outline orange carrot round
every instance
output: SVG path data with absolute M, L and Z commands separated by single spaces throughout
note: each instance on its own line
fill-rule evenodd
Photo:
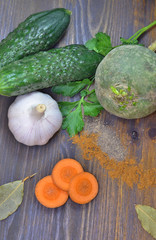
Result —
M 58 188 L 54 183 L 52 179 L 51 175 L 50 175 L 41 179 L 36 185 L 35 190 L 35 194 L 37 199 L 40 203 L 46 207 L 50 208 L 54 208 L 59 207 L 63 205 L 64 205 L 68 198 L 68 193 Z
M 76 175 L 84 171 L 81 165 L 78 161 L 77 161 L 73 159 L 67 158 L 59 161 L 54 167 L 52 171 L 52 176 L 53 180 L 56 185 L 57 186 L 63 190 L 66 191 L 70 190 L 69 189 L 69 185 L 72 178 Z
M 95 177 L 91 173 L 87 172 L 83 172 L 77 175 L 71 180 L 69 188 L 69 195 L 72 201 L 73 201 L 79 204 L 85 204 L 89 202 L 95 198 L 98 192 L 98 183 Z

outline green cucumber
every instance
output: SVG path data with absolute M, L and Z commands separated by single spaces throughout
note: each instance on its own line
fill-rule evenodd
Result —
M 4 39 L 0 42 L 0 68 L 8 64 L 9 63 L 22 58 L 28 55 L 36 53 L 40 51 L 47 50 L 56 44 L 63 34 L 69 25 L 71 12 L 69 10 L 62 8 L 58 8 L 42 12 L 36 13 L 30 16 L 23 22 L 19 24 L 19 26 Z
M 14 96 L 23 94 L 37 90 L 66 83 L 71 81 L 82 80 L 90 77 L 94 75 L 97 67 L 103 58 L 103 56 L 93 51 L 88 50 L 84 45 L 73 44 L 65 47 L 54 49 L 47 51 L 43 51 L 33 55 L 28 56 L 20 60 L 11 63 L 0 69 L 0 94 L 7 96 Z

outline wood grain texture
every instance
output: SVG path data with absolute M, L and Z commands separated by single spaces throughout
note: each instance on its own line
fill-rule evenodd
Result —
M 33 179 L 29 180 L 25 183 L 25 192 L 23 202 L 18 211 L 6 219 L 0 222 L 0 240 L 91 240 L 152 240 L 153 238 L 143 230 L 135 212 L 134 204 L 146 204 L 156 208 L 156 188 L 153 188 L 141 191 L 135 186 L 133 190 L 129 188 L 124 184 L 119 184 L 109 178 L 106 171 L 95 161 L 86 161 L 81 156 L 76 146 L 72 144 L 66 131 L 61 130 L 53 137 L 47 145 L 43 146 L 27 147 L 17 142 L 8 129 L 7 122 L 7 114 L 8 108 L 15 98 L 0 97 L 0 185 L 12 181 L 25 178 L 35 172 L 39 173 Z M 57 46 L 62 46 L 74 43 L 83 43 L 99 31 L 107 32 L 111 36 L 113 45 L 119 44 L 120 37 L 128 38 L 138 30 L 156 19 L 156 4 L 155 0 L 117 0 L 119 1 L 111 0 L 44 0 L 0 0 L 0 41 L 22 21 L 31 14 L 36 12 L 59 7 L 65 7 L 72 11 L 71 23 L 66 33 Z M 65 205 L 57 209 L 46 209 L 38 203 L 34 195 L 34 191 L 35 185 L 39 179 L 51 173 L 52 168 L 57 161 L 66 157 L 76 158 L 83 166 L 86 171 L 90 171 L 97 177 L 99 184 L 99 193 L 96 199 L 90 203 L 82 206 L 74 203 L 69 199 Z M 125 148 L 129 157 L 137 160 L 138 162 L 144 159 L 144 166 L 147 168 L 156 167 L 156 113 L 139 120 L 123 120 L 111 115 L 104 111 L 98 118 L 86 118 L 86 127 L 92 126 L 104 127 L 110 130 L 110 134 L 116 135 L 120 142 Z M 141 42 L 148 46 L 156 37 L 156 28 L 154 28 L 141 38 Z M 69 99 L 51 95 L 57 100 Z M 43 91 L 51 94 L 49 88 Z M 103 138 L 104 145 L 108 139 Z

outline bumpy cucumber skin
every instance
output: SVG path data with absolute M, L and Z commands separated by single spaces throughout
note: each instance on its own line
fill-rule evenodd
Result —
M 94 75 L 97 67 L 103 58 L 103 56 L 93 51 L 88 50 L 84 45 L 73 44 L 62 48 L 52 49 L 48 51 L 42 52 L 29 56 L 17 61 L 11 63 L 0 69 L 0 94 L 7 96 L 15 96 L 23 94 L 37 90 L 61 84 L 64 84 L 71 81 L 82 80 L 90 77 Z
M 70 21 L 70 11 L 63 8 L 58 8 L 51 10 L 37 13 L 30 16 L 23 22 L 19 24 L 19 26 L 4 39 L 0 42 L 0 68 L 4 66 L 9 63 L 22 58 L 28 55 L 36 53 L 42 50 L 47 50 L 54 46 L 59 39 L 61 38 L 68 26 Z

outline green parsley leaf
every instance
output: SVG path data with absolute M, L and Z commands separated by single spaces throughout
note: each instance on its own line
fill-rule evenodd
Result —
M 93 38 L 89 40 L 85 43 L 85 45 L 89 50 L 93 50 L 97 52 L 98 51 L 96 47 L 97 39 L 95 38 Z
M 85 89 L 80 92 L 81 97 L 84 97 L 88 95 L 89 91 L 90 90 Z
M 95 90 L 93 90 L 95 91 L 91 93 L 87 98 L 87 100 L 95 103 L 99 103 L 99 102 L 96 95 Z
M 62 128 L 67 130 L 70 136 L 74 136 L 75 135 L 83 129 L 84 125 L 83 116 L 82 118 L 82 114 L 81 103 L 76 109 L 68 114 L 64 119 L 62 124 Z
M 105 56 L 113 49 L 110 38 L 110 36 L 105 33 L 100 32 L 95 35 L 97 40 L 96 47 L 99 53 Z
M 72 97 L 78 93 L 87 85 L 91 84 L 91 80 L 87 79 L 85 79 L 81 81 L 70 82 L 65 85 L 64 84 L 62 85 L 52 87 L 52 92 L 56 93 L 57 94 L 62 94 L 64 96 L 68 96 Z
M 105 56 L 113 49 L 110 38 L 110 36 L 105 33 L 100 32 L 95 35 L 95 38 L 91 38 L 93 39 L 87 41 L 85 44 L 85 45 L 89 50 L 93 50 Z
M 98 103 L 91 103 L 84 100 L 83 102 L 84 114 L 84 115 L 88 116 L 95 117 L 101 112 L 102 109 L 103 111 L 103 107 Z
M 66 116 L 78 105 L 79 101 L 74 101 L 76 102 L 58 102 L 59 107 L 63 117 Z

